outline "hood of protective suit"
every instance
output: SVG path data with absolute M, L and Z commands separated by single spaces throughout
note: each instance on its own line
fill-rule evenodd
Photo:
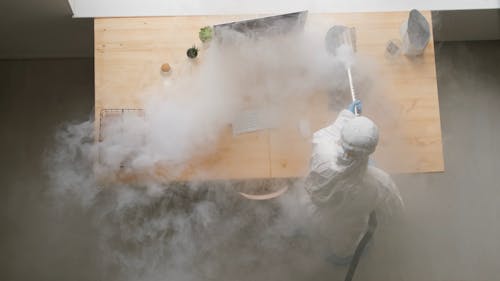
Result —
M 379 136 L 378 127 L 374 123 L 374 122 L 367 118 L 362 116 L 351 119 L 347 122 L 341 131 L 341 144 L 344 149 L 345 150 L 353 152 L 358 155 L 368 155 L 374 152 L 376 147 L 378 143 Z

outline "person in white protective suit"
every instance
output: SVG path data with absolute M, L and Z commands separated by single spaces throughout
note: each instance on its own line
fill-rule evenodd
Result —
M 336 264 L 348 264 L 352 257 L 357 246 L 368 226 L 368 220 L 371 212 L 375 211 L 377 215 L 383 219 L 394 211 L 399 212 L 403 205 L 398 189 L 389 175 L 369 163 L 369 155 L 374 152 L 378 142 L 379 134 L 377 126 L 368 118 L 354 115 L 355 107 L 360 113 L 361 103 L 357 101 L 350 105 L 350 110 L 342 110 L 334 123 L 314 133 L 312 142 L 313 146 L 310 170 L 305 182 L 305 189 L 308 196 L 308 204 L 315 235 L 322 243 L 326 243 L 327 259 Z

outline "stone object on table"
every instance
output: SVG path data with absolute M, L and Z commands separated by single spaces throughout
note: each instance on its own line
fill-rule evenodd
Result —
M 428 22 L 424 16 L 417 10 L 414 9 L 410 11 L 408 20 L 403 23 L 400 28 L 400 32 L 402 43 L 402 53 L 408 56 L 417 56 L 423 54 L 426 46 L 427 46 L 430 39 L 430 26 Z

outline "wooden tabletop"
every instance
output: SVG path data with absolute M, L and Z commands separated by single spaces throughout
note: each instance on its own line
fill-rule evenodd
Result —
M 371 84 L 370 95 L 362 95 L 364 110 L 363 114 L 376 122 L 380 129 L 381 138 L 374 159 L 378 167 L 394 173 L 437 172 L 444 170 L 434 54 L 432 38 L 423 55 L 412 59 L 401 55 L 395 58 L 387 57 L 385 50 L 389 40 L 399 38 L 399 27 L 408 16 L 407 12 L 375 13 L 309 14 L 305 29 L 312 25 L 324 27 L 326 33 L 327 29 L 336 24 L 356 27 L 357 54 L 370 62 L 369 66 L 377 75 L 377 82 Z M 162 80 L 159 71 L 162 64 L 168 62 L 173 69 L 186 66 L 189 62 L 185 54 L 187 47 L 199 42 L 198 31 L 200 27 L 239 20 L 258 17 L 246 15 L 242 16 L 196 16 L 129 18 L 95 18 L 95 94 L 96 130 L 98 130 L 102 110 L 120 108 L 141 108 L 145 89 Z M 337 113 L 328 108 L 327 97 L 319 92 L 306 100 L 296 100 L 296 112 L 287 123 L 277 128 L 233 136 L 229 127 L 222 133 L 215 153 L 193 158 L 182 173 L 182 179 L 238 179 L 300 177 L 307 173 L 311 148 L 310 139 L 300 132 L 298 124 L 307 119 L 311 132 L 325 126 L 335 119 Z M 167 167 L 155 167 L 158 176 L 168 178 Z M 424 15 L 431 24 L 430 12 L 424 11 Z

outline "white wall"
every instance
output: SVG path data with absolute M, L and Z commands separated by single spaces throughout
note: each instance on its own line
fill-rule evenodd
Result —
M 251 1 L 233 0 L 144 0 L 140 1 L 124 0 L 68 0 L 70 4 L 75 17 L 105 17 L 194 15 L 235 14 L 275 14 L 307 10 L 312 13 L 341 12 L 394 11 L 406 11 L 413 9 L 438 11 L 433 14 L 434 26 L 434 39 L 440 41 L 500 40 L 500 0 L 308 0 L 255 0 Z
M 231 0 L 181 0 L 175 1 L 167 0 L 68 0 L 72 8 L 74 17 L 104 17 L 127 16 L 147 16 L 188 15 L 237 14 L 272 13 L 283 13 L 301 10 L 308 10 L 312 12 L 352 12 L 375 11 L 388 11 L 409 10 L 413 8 L 423 10 L 457 10 L 480 9 L 491 9 L 500 8 L 500 0 L 335 0 L 255 0 L 251 1 Z
M 237 0 L 74 0 L 56 0 L 16 0 L 8 1 L 0 1 L 0 59 L 25 58 L 46 58 L 93 57 L 93 28 L 92 19 L 74 19 L 70 17 L 90 17 L 120 15 L 175 14 L 269 13 L 277 13 L 307 9 L 313 12 L 395 10 L 408 10 L 412 8 L 438 10 L 450 9 L 455 11 L 439 12 L 437 19 L 434 15 L 434 24 L 438 23 L 434 35 L 436 40 L 444 41 L 477 40 L 500 40 L 500 0 L 333 0 L 266 0 L 243 1 Z M 467 10 L 473 8 L 490 10 Z

